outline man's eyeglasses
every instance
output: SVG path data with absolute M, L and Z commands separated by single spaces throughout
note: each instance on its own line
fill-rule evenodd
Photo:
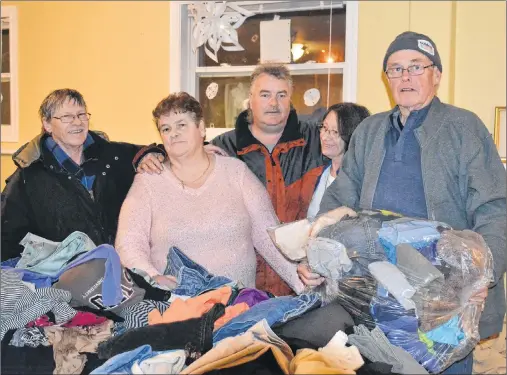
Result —
M 54 117 L 56 116 L 52 117 L 58 119 L 63 123 L 71 123 L 75 120 L 76 116 L 80 121 L 85 122 L 89 121 L 91 114 L 89 113 L 81 113 L 77 115 L 65 115 L 58 117 Z
M 426 68 L 432 67 L 435 65 L 433 64 L 425 66 L 421 64 L 414 64 L 416 65 L 411 65 L 407 68 L 399 67 L 393 67 L 386 70 L 386 73 L 389 78 L 398 78 L 402 77 L 404 71 L 406 70 L 410 76 L 415 76 L 422 75 L 424 72 Z
M 322 124 L 318 126 L 320 133 L 326 133 L 332 136 L 338 136 L 339 132 L 337 130 L 329 129 L 323 124 Z

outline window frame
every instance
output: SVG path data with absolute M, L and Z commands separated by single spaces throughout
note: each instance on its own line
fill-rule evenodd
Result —
M 10 73 L 1 73 L 1 82 L 10 82 L 10 117 L 11 124 L 7 125 L 1 124 L 1 142 L 19 142 L 19 119 L 18 84 L 18 25 L 17 8 L 14 6 L 1 6 L 1 12 L 2 18 L 9 18 L 9 45 Z
M 193 1 L 171 1 L 170 6 L 170 15 L 169 84 L 170 92 L 186 91 L 195 97 L 198 93 L 198 77 L 225 77 L 248 76 L 252 73 L 255 67 L 254 65 L 221 67 L 223 66 L 197 67 L 197 53 L 192 52 L 191 41 L 191 18 L 188 14 L 188 5 Z M 293 75 L 308 74 L 343 74 L 343 102 L 355 102 L 357 95 L 357 70 L 358 20 L 359 5 L 357 1 L 306 1 L 304 5 L 300 4 L 297 10 L 311 10 L 330 9 L 329 3 L 333 3 L 333 7 L 339 3 L 346 4 L 345 58 L 345 62 L 331 63 L 286 64 Z M 237 4 L 241 6 L 248 6 L 248 9 L 256 8 L 262 12 L 263 6 L 274 8 L 279 4 L 279 13 L 291 10 L 289 1 L 238 1 Z M 272 13 L 271 9 L 265 13 Z

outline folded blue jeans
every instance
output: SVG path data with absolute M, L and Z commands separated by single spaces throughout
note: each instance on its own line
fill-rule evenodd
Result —
M 215 276 L 207 271 L 206 269 L 189 258 L 177 247 L 171 247 L 168 254 L 167 265 L 163 274 L 177 277 L 178 286 L 171 293 L 178 295 L 194 297 L 207 291 L 217 289 L 225 285 L 235 285 L 232 280 L 222 276 Z
M 242 314 L 232 319 L 214 333 L 213 340 L 214 344 L 225 338 L 239 335 L 245 332 L 254 325 L 265 318 L 270 328 L 296 318 L 311 310 L 315 309 L 321 305 L 321 300 L 319 295 L 315 293 L 303 294 L 294 297 L 288 296 L 277 297 L 258 303 Z
M 24 250 L 19 261 L 15 267 L 52 276 L 58 273 L 71 259 L 77 255 L 94 249 L 96 246 L 86 234 L 81 232 L 75 231 L 61 242 L 54 242 L 43 238 L 33 234 L 29 233 L 21 240 L 20 245 L 24 246 Z

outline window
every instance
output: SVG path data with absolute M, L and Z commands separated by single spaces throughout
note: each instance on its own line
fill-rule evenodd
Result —
M 358 2 L 334 1 L 227 1 L 252 13 L 236 30 L 238 42 L 244 50 L 236 51 L 228 51 L 222 48 L 216 54 L 217 62 L 206 53 L 203 45 L 194 52 L 192 47 L 193 43 L 194 18 L 189 11 L 190 1 L 171 2 L 170 92 L 186 91 L 195 96 L 202 104 L 208 128 L 219 128 L 208 133 L 209 137 L 234 127 L 236 117 L 247 104 L 249 89 L 249 77 L 256 64 L 260 62 L 262 38 L 261 24 L 275 19 L 290 20 L 290 40 L 288 45 L 290 49 L 290 60 L 287 64 L 293 76 L 294 88 L 292 103 L 300 117 L 309 117 L 330 105 L 344 101 L 356 101 L 357 65 L 357 40 Z M 320 100 L 311 102 L 305 101 L 304 93 L 313 88 L 319 89 Z M 206 91 L 210 84 L 216 89 L 216 95 L 206 95 Z M 235 11 L 228 7 L 226 11 Z
M 1 6 L 1 25 L 2 37 L 0 46 L 0 50 L 2 58 L 1 75 L 1 138 L 2 142 L 17 142 L 19 137 L 18 119 L 17 68 L 17 17 L 16 8 L 12 6 Z

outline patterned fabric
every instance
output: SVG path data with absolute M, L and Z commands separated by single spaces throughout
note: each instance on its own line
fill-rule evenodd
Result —
M 86 166 L 85 164 L 81 165 L 76 164 L 55 141 L 52 137 L 47 137 L 45 143 L 45 144 L 49 151 L 51 151 L 61 167 L 65 169 L 69 174 L 72 174 L 79 178 L 83 186 L 90 192 L 92 191 L 94 181 L 96 176 L 85 170 Z M 89 133 L 83 145 L 83 151 L 92 144 L 95 142 L 92 137 Z
M 25 346 L 35 348 L 41 345 L 46 346 L 50 346 L 48 339 L 43 330 L 43 328 L 37 327 L 33 327 L 29 328 L 26 327 L 16 330 L 9 344 L 10 345 L 18 347 L 23 347 Z
M 126 330 L 136 328 L 143 327 L 148 325 L 148 315 L 153 309 L 158 309 L 162 315 L 171 304 L 168 302 L 149 300 L 144 300 L 136 304 L 130 306 L 122 310 L 119 314 L 121 317 L 125 319 L 123 323 L 116 323 L 113 332 L 113 336 L 121 334 Z
M 1 285 L 0 290 L 0 304 L 1 308 L 0 317 L 0 339 L 2 339 L 7 331 L 11 329 L 24 327 L 25 325 L 50 311 L 54 312 L 56 324 L 60 324 L 66 322 L 76 315 L 76 311 L 70 307 L 68 303 L 71 299 L 71 295 L 68 291 L 52 288 L 41 288 L 33 291 L 21 281 L 21 275 L 12 271 L 6 270 L 0 270 Z

